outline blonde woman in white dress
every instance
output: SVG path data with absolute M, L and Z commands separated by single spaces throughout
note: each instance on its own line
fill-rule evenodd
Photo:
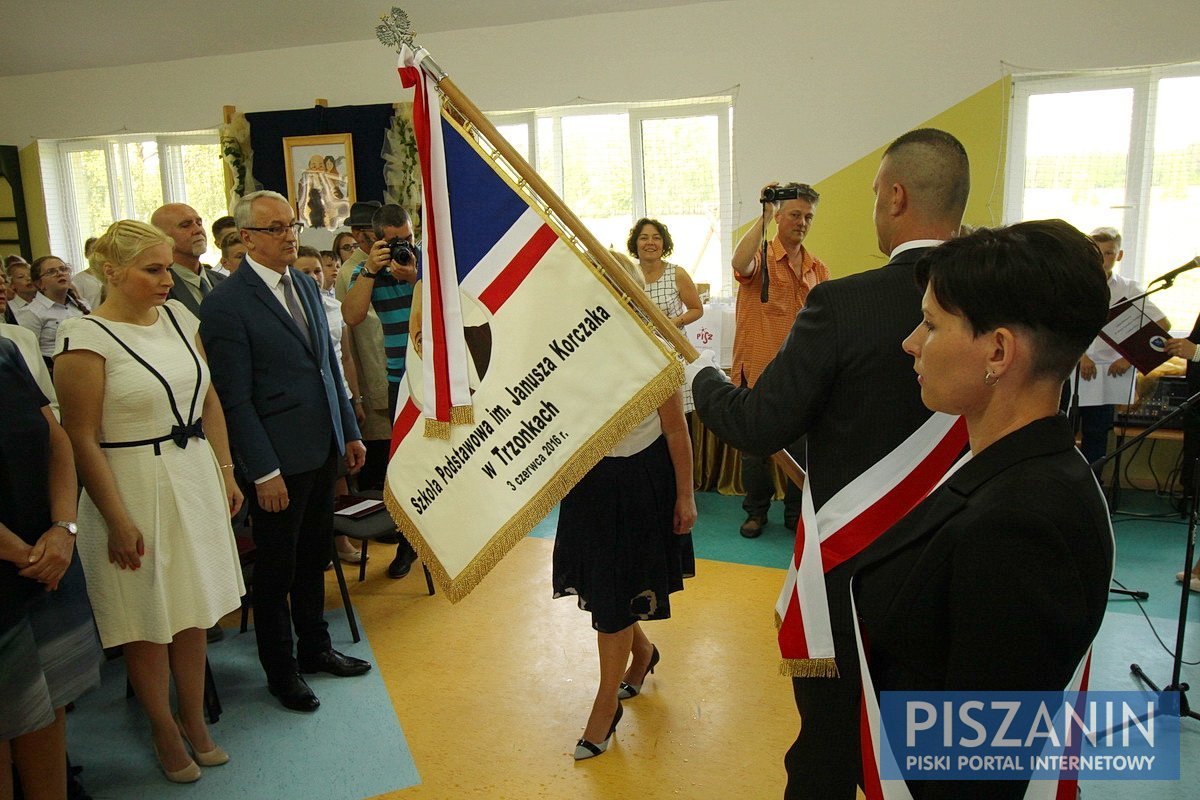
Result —
M 127 219 L 114 223 L 96 244 L 94 259 L 102 264 L 109 290 L 104 301 L 90 317 L 68 320 L 60 326 L 55 351 L 55 377 L 64 426 L 70 436 L 85 491 L 80 502 L 78 548 L 103 646 L 123 645 L 129 679 L 150 722 L 154 749 L 166 777 L 173 782 L 191 782 L 202 776 L 198 765 L 217 766 L 230 759 L 209 735 L 202 713 L 207 629 L 239 606 L 243 588 L 236 545 L 229 520 L 244 500 L 236 484 L 221 404 L 211 385 L 195 316 L 167 296 L 171 285 L 171 241 L 155 227 Z M 178 698 L 178 716 L 172 716 L 168 684 L 173 677 Z

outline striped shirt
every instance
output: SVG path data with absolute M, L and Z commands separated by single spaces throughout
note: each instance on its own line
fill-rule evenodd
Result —
M 406 366 L 405 362 L 414 285 L 396 278 L 387 269 L 383 269 L 375 276 L 371 299 L 371 303 L 381 323 L 387 364 L 388 381 L 392 383 L 402 382 Z M 349 285 L 353 286 L 363 268 L 364 262 L 355 267 Z

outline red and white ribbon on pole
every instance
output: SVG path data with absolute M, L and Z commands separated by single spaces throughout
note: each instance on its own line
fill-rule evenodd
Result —
M 472 424 L 473 417 L 469 386 L 468 353 L 464 337 L 450 208 L 439 91 L 434 78 L 422 64 L 429 54 L 422 48 L 416 51 L 404 45 L 399 55 L 398 71 L 403 85 L 415 91 L 412 116 L 423 179 L 422 262 L 421 298 L 422 312 L 423 416 L 425 420 L 425 436 L 449 438 L 450 424 Z

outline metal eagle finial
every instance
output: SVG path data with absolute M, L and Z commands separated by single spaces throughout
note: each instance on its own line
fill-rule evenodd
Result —
M 411 21 L 405 11 L 398 7 L 392 7 L 390 14 L 380 15 L 381 22 L 376 28 L 376 36 L 382 44 L 399 52 L 402 45 L 406 45 L 415 50 L 414 40 L 414 32 L 412 28 Z

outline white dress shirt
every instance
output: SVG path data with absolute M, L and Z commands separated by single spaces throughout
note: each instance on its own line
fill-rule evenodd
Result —
M 84 315 L 82 310 L 68 298 L 66 303 L 56 303 L 40 291 L 30 303 L 15 316 L 19 323 L 33 332 L 38 338 L 39 346 L 43 355 L 50 358 L 53 354 L 59 325 L 63 320 Z
M 292 315 L 287 303 L 282 281 L 283 273 L 264 266 L 255 261 L 247 254 L 245 258 L 247 263 L 263 281 L 278 300 L 286 314 Z M 299 273 L 289 267 L 288 270 L 293 282 L 293 290 L 296 294 L 298 304 L 307 321 L 307 313 L 299 299 L 299 294 L 295 287 L 296 277 Z M 264 483 L 280 475 L 281 471 L 277 469 L 269 473 L 254 479 L 256 485 Z

